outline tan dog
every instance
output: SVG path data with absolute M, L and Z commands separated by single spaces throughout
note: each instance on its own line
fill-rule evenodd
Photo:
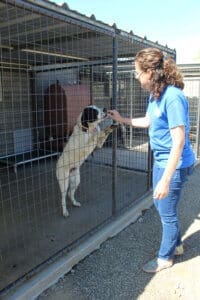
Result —
M 100 130 L 99 124 L 105 117 L 105 113 L 96 106 L 92 105 L 84 108 L 84 109 L 77 119 L 77 123 L 74 127 L 73 132 L 64 148 L 63 152 L 59 158 L 56 165 L 56 174 L 62 196 L 62 212 L 64 217 L 67 217 L 69 215 L 68 211 L 66 207 L 66 197 L 68 193 L 70 200 L 74 206 L 81 206 L 80 202 L 76 201 L 74 194 L 77 188 L 80 183 L 80 167 L 89 155 L 93 152 L 96 147 L 101 148 L 109 134 L 111 133 L 116 126 L 114 125 L 107 126 L 104 130 Z

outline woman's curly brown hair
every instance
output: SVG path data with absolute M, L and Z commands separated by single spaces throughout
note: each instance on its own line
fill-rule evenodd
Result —
M 162 51 L 156 48 L 145 48 L 137 53 L 134 60 L 138 63 L 142 71 L 146 71 L 151 68 L 153 75 L 150 84 L 150 89 L 155 99 L 158 99 L 166 86 L 172 85 L 181 89 L 184 89 L 183 77 L 178 69 L 176 64 L 174 60 L 170 57 L 165 55 Z

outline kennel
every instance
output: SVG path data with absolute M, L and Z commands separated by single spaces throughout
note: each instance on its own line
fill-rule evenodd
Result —
M 135 53 L 144 47 L 155 46 L 175 57 L 175 50 L 130 33 L 96 20 L 94 16 L 88 17 L 69 9 L 67 5 L 59 6 L 46 0 L 0 0 L 0 7 L 0 124 L 0 240 L 0 285 L 1 295 L 14 286 L 38 272 L 64 252 L 68 251 L 101 226 L 115 218 L 149 190 L 151 169 L 147 133 L 128 127 L 121 127 L 106 140 L 103 148 L 94 151 L 81 167 L 81 182 L 77 192 L 77 197 L 83 206 L 79 208 L 69 207 L 70 216 L 64 220 L 61 213 L 60 193 L 55 173 L 55 166 L 64 144 L 69 137 L 78 115 L 84 106 L 90 104 L 108 108 L 115 107 L 123 114 L 140 116 L 145 110 L 147 94 L 140 87 L 133 75 L 133 64 Z M 101 123 L 101 127 L 106 126 L 108 119 Z

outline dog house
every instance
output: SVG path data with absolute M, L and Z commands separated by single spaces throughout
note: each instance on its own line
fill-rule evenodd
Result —
M 45 140 L 44 149 L 53 152 L 59 152 L 63 150 L 63 147 L 73 130 L 74 125 L 76 124 L 76 120 L 84 107 L 89 105 L 91 103 L 90 98 L 90 89 L 89 85 L 84 84 L 78 85 L 71 85 L 61 86 L 58 80 L 56 83 L 49 86 L 45 92 L 44 99 L 44 104 Z
M 116 108 L 122 113 L 130 116 L 143 114 L 145 110 L 147 93 L 142 90 L 134 77 L 133 68 L 134 56 L 141 48 L 154 46 L 175 57 L 175 50 L 138 36 L 132 32 L 128 33 L 120 29 L 115 25 L 111 26 L 95 19 L 95 16 L 88 17 L 70 9 L 66 4 L 59 6 L 49 1 L 41 0 L 0 0 L 0 7 L 0 136 L 0 291 L 1 296 L 41 270 L 48 264 L 83 241 L 87 237 L 136 203 L 138 199 L 150 189 L 151 168 L 147 132 L 134 129 L 128 126 L 120 128 L 110 135 L 102 148 L 94 151 L 81 167 L 81 182 L 76 196 L 83 206 L 78 208 L 67 205 L 71 215 L 64 219 L 61 212 L 61 196 L 56 178 L 56 162 L 63 149 L 63 145 L 67 142 L 77 118 L 83 107 L 92 103 L 102 108 Z M 103 128 L 108 120 L 104 120 Z

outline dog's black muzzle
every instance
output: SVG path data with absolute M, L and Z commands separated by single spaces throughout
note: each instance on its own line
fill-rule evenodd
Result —
M 103 109 L 104 117 L 105 119 L 107 116 L 107 111 L 108 109 L 104 107 Z

